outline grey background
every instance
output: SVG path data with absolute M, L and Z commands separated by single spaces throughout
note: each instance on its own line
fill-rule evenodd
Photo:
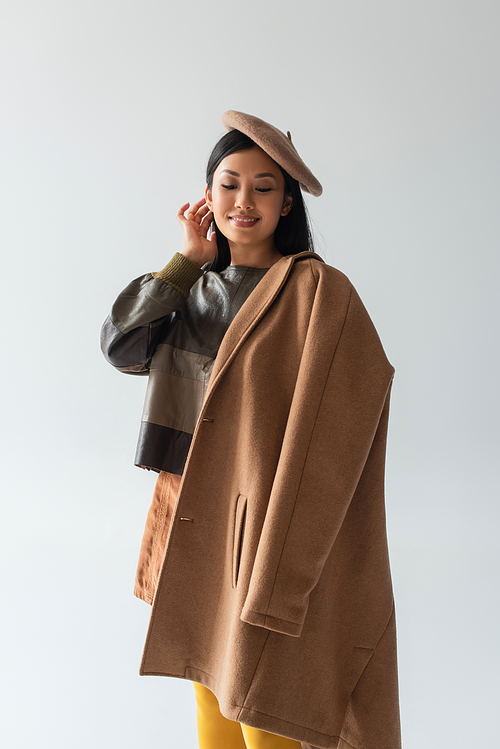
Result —
M 155 476 L 132 466 L 146 380 L 120 375 L 105 362 L 98 347 L 99 328 L 118 292 L 135 276 L 161 268 L 182 245 L 176 208 L 203 195 L 205 160 L 223 130 L 219 117 L 227 108 L 250 112 L 291 133 L 296 147 L 325 188 L 322 197 L 308 200 L 320 254 L 350 277 L 369 310 L 396 371 L 387 458 L 388 529 L 397 609 L 403 737 L 406 749 L 490 746 L 497 740 L 498 674 L 498 261 L 499 103 L 498 2 L 461 0 L 290 2 L 259 0 L 174 3 L 145 0 L 6 0 L 0 3 L 2 330 L 2 509 L 0 550 L 2 558 L 2 745 L 9 747 L 197 747 L 193 685 L 184 680 L 137 676 L 150 608 L 132 595 L 135 566 Z

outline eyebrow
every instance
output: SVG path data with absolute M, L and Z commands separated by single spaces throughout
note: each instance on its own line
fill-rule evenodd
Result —
M 255 177 L 253 178 L 271 177 L 275 179 L 277 178 L 271 173 L 259 173 L 253 176 Z M 234 176 L 238 177 L 242 176 L 240 174 L 234 171 L 227 169 L 225 169 L 221 171 L 221 175 L 223 173 L 227 173 Z

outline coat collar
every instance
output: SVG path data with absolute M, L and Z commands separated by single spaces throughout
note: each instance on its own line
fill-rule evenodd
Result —
M 310 258 L 325 262 L 316 252 L 306 251 L 300 253 L 284 256 L 273 265 L 272 265 L 240 309 L 225 334 L 214 363 L 209 385 L 200 417 L 203 415 L 213 392 L 228 367 L 251 332 L 267 311 L 285 283 L 294 263 L 299 260 Z

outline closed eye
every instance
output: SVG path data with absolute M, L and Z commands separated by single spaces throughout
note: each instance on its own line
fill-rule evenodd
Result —
M 226 189 L 229 190 L 237 189 L 235 185 L 228 185 L 222 184 L 221 186 Z M 256 191 L 263 192 L 268 192 L 272 190 L 272 188 L 256 188 Z

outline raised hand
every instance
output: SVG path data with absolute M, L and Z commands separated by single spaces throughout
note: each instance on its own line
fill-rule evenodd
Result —
M 187 258 L 201 267 L 207 262 L 213 260 L 217 252 L 217 247 L 215 231 L 212 232 L 210 239 L 207 239 L 207 233 L 213 218 L 213 215 L 206 203 L 205 197 L 196 202 L 191 206 L 189 202 L 181 206 L 176 215 L 177 219 L 181 225 L 183 232 L 184 246 L 182 252 Z

